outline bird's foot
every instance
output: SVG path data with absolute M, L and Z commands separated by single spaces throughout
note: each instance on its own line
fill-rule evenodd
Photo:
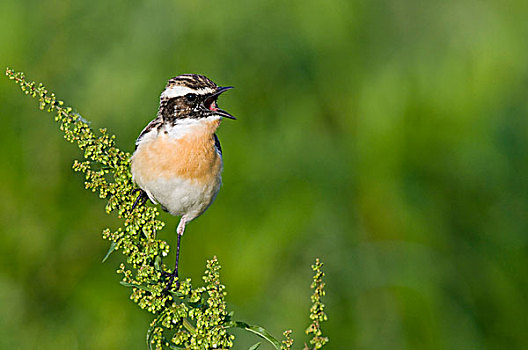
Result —
M 135 207 L 141 202 L 140 206 L 141 206 L 145 203 L 148 198 L 148 197 L 145 191 L 139 188 L 136 189 L 132 191 L 132 194 L 135 194 L 136 192 L 140 192 L 135 201 L 130 211 L 130 212 L 134 211 Z
M 176 258 L 175 267 L 172 274 L 169 275 L 169 279 L 168 284 L 163 291 L 167 292 L 171 287 L 174 282 L 176 283 L 176 290 L 178 290 L 180 286 L 180 283 L 178 274 L 179 258 L 180 246 L 181 238 L 185 229 L 186 220 L 184 215 L 181 219 L 176 231 L 177 231 L 177 235 L 178 239 L 177 243 Z
M 163 290 L 166 293 L 170 290 L 173 284 L 175 284 L 176 290 L 178 290 L 180 286 L 180 283 L 177 270 L 176 269 L 173 273 L 169 273 L 164 271 L 163 274 L 167 277 L 169 277 L 169 280 L 166 286 Z

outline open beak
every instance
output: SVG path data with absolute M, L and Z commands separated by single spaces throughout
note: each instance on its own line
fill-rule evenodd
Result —
M 223 110 L 218 108 L 216 102 L 217 98 L 224 92 L 228 90 L 233 88 L 232 86 L 229 86 L 225 87 L 218 87 L 217 91 L 205 99 L 203 103 L 205 108 L 209 110 L 214 112 L 216 114 L 230 119 L 237 120 L 234 116 Z

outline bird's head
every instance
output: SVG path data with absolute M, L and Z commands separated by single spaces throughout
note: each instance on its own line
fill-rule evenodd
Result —
M 176 123 L 183 119 L 222 118 L 236 119 L 235 117 L 218 107 L 217 102 L 218 97 L 224 92 L 233 87 L 220 87 L 203 75 L 193 74 L 183 74 L 169 80 L 160 98 L 160 108 L 158 113 L 164 120 Z

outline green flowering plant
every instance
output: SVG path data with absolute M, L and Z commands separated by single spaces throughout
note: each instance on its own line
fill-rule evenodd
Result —
M 108 228 L 103 230 L 102 237 L 111 243 L 103 262 L 114 252 L 119 251 L 127 258 L 116 272 L 122 275 L 121 285 L 131 288 L 131 300 L 155 316 L 146 335 L 147 349 L 231 349 L 235 337 L 227 331 L 232 328 L 241 328 L 255 334 L 271 344 L 276 349 L 291 349 L 293 342 L 290 329 L 283 334 L 285 338 L 281 343 L 263 328 L 232 319 L 232 314 L 227 311 L 225 286 L 220 283 L 220 266 L 216 257 L 208 261 L 203 277 L 204 285 L 195 287 L 188 278 L 166 288 L 171 271 L 163 262 L 163 258 L 169 254 L 169 244 L 157 238 L 155 234 L 165 226 L 158 218 L 159 212 L 156 207 L 144 205 L 133 208 L 136 188 L 130 172 L 130 154 L 115 147 L 115 135 L 109 135 L 106 129 L 93 130 L 85 120 L 41 84 L 26 80 L 24 74 L 7 68 L 6 75 L 17 83 L 25 94 L 38 99 L 40 109 L 53 113 L 66 140 L 77 145 L 82 152 L 84 161 L 74 160 L 73 169 L 85 175 L 85 188 L 99 193 L 99 197 L 107 199 L 106 213 L 114 213 L 123 220 L 123 225 L 115 230 Z M 327 319 L 321 299 L 324 294 L 321 264 L 318 259 L 313 267 L 315 274 L 312 286 L 314 290 L 310 315 L 312 323 L 305 333 L 314 335 L 310 341 L 313 349 L 321 349 L 329 339 L 322 336 L 320 324 Z M 249 349 L 254 350 L 261 346 L 260 341 Z
M 315 264 L 311 266 L 314 273 L 313 281 L 311 287 L 314 291 L 311 297 L 312 305 L 310 309 L 310 318 L 312 322 L 309 327 L 305 331 L 307 335 L 312 334 L 312 338 L 309 343 L 313 345 L 313 349 L 320 349 L 328 342 L 328 338 L 323 336 L 321 327 L 321 323 L 327 320 L 327 316 L 324 311 L 325 306 L 321 301 L 321 299 L 325 294 L 324 288 L 325 284 L 323 281 L 324 273 L 322 270 L 323 263 L 317 258 Z M 305 344 L 305 349 L 309 349 L 308 348 Z

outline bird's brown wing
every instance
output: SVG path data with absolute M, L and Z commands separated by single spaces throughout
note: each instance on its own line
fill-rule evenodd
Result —
M 212 134 L 214 135 L 215 144 L 215 148 L 217 152 L 218 152 L 221 157 L 222 155 L 222 150 L 221 145 L 219 139 L 216 134 Z
M 144 135 L 155 129 L 159 128 L 162 124 L 162 119 L 158 117 L 153 120 L 142 130 L 137 139 L 135 143 L 135 146 L 136 150 L 138 146 L 140 142 L 140 141 Z

